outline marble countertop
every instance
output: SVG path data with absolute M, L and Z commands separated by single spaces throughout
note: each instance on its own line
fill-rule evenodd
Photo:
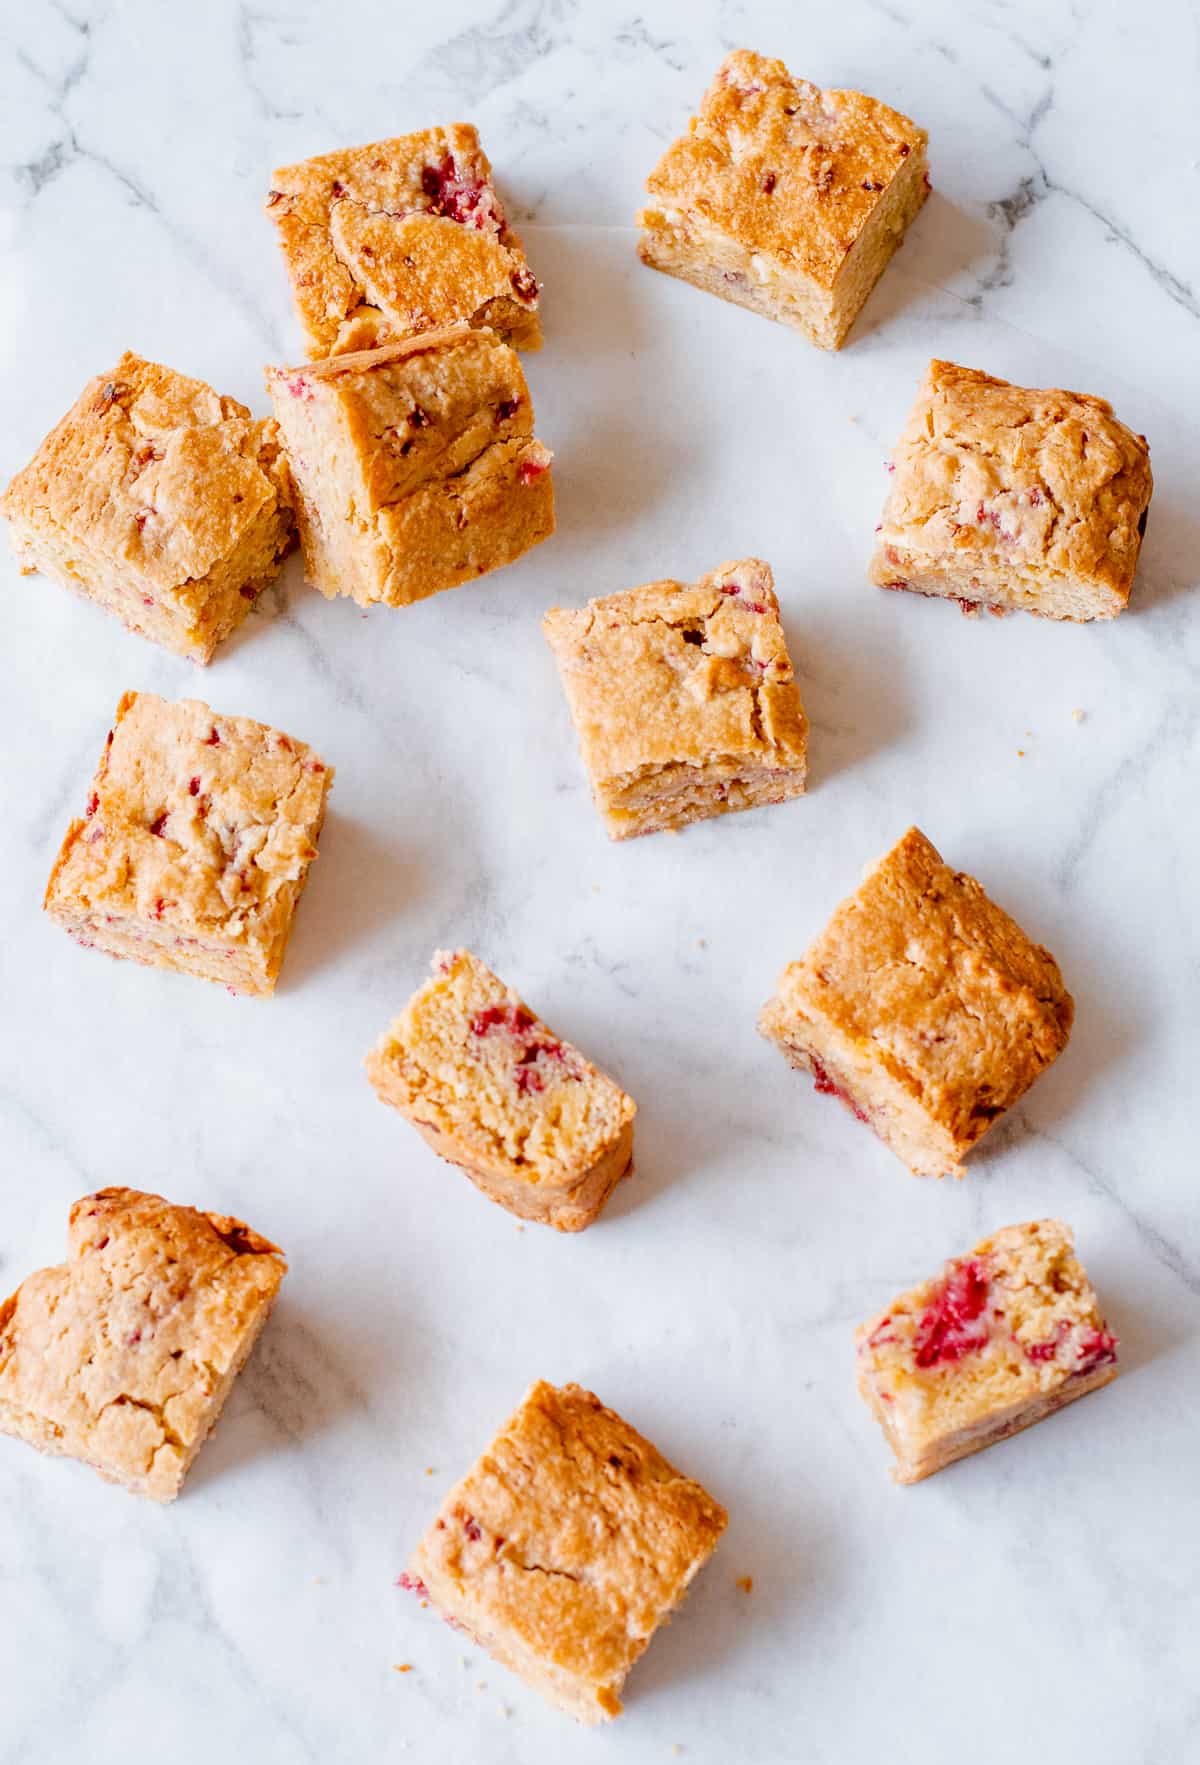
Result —
M 2 20 L 2 475 L 16 469 L 90 376 L 132 346 L 264 408 L 260 365 L 300 353 L 262 197 L 272 165 L 456 116 L 477 122 L 545 288 L 546 351 L 527 362 L 542 435 L 556 451 L 560 532 L 515 568 L 400 613 L 322 602 L 296 567 L 203 674 L 5 559 L 4 729 L 0 1288 L 61 1255 L 69 1204 L 95 1186 L 124 1182 L 243 1216 L 286 1247 L 292 1267 L 277 1313 L 179 1503 L 163 1511 L 0 1439 L 0 1763 L 113 1765 L 147 1751 L 175 1761 L 563 1765 L 586 1759 L 999 1765 L 1020 1759 L 1155 1765 L 1197 1757 L 1200 1210 L 1195 1124 L 1200 603 L 1200 137 L 1195 9 L 1178 0 L 1119 10 L 1094 0 L 844 0 L 838 5 L 445 0 L 438 6 L 31 1 Z M 393 1586 L 431 1511 L 535 1376 L 588 1383 L 729 1505 L 730 1532 L 681 1613 L 631 1676 L 624 1719 L 602 1737 L 579 1732 Z M 754 1034 L 755 1009 L 869 861 L 914 820 L 1058 955 L 1079 1011 L 1069 1051 L 988 1140 L 960 1185 L 919 1182 Z M 339 768 L 330 816 L 276 999 L 261 1003 L 80 952 L 38 912 L 54 849 L 84 794 L 113 705 L 126 687 L 203 697 L 309 739 Z M 629 225 L 645 174 L 730 47 L 779 53 L 798 73 L 883 96 L 930 128 L 934 193 L 840 356 L 638 266 Z M 890 446 L 932 353 L 1028 381 L 1102 393 L 1151 441 L 1157 486 L 1133 611 L 1108 628 L 962 619 L 947 605 L 872 592 L 863 581 Z M 602 837 L 539 621 L 544 608 L 751 552 L 772 560 L 813 731 L 808 798 L 620 847 Z M 372 1098 L 360 1060 L 442 944 L 468 943 L 639 1098 L 639 1170 L 588 1234 L 521 1231 Z M 885 1447 L 853 1388 L 855 1321 L 993 1227 L 1050 1212 L 1069 1218 L 1123 1347 L 1125 1375 L 1106 1393 L 914 1490 L 892 1486 Z

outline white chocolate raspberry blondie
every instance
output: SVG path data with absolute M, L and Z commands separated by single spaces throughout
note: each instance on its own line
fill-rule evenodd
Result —
M 902 1484 L 912 1483 L 1018 1432 L 1116 1377 L 1117 1340 L 1108 1330 L 1084 1270 L 1074 1253 L 1071 1229 L 1056 1219 L 1003 1228 L 966 1255 L 948 1262 L 941 1275 L 896 1298 L 889 1307 L 856 1330 L 859 1390 L 882 1427 L 897 1460 L 893 1476 Z
M 651 204 L 638 215 L 641 260 L 723 298 L 799 329 L 818 347 L 837 350 L 927 195 L 926 132 L 900 113 L 856 91 L 822 89 L 790 74 L 782 62 L 739 49 L 726 58 L 687 133 L 670 147 L 647 182 Z
M 434 954 L 432 975 L 366 1058 L 367 1073 L 379 1097 L 406 1117 L 438 1155 L 461 1168 L 488 1197 L 519 1217 L 567 1231 L 583 1230 L 596 1219 L 617 1182 L 632 1171 L 635 1103 L 611 1080 L 553 1032 L 473 954 L 462 950 Z
M 812 1073 L 818 1090 L 836 1096 L 918 1176 L 963 1175 L 962 1157 L 1060 1054 L 1068 1039 L 1075 1009 L 1054 958 L 990 900 L 974 878 L 949 868 L 926 837 L 914 827 L 868 871 L 860 888 L 843 902 L 801 960 L 788 966 L 760 1016 L 759 1029 L 797 1067 Z
M 580 610 L 552 609 L 543 626 L 557 660 L 595 799 L 611 838 L 621 839 L 794 798 L 805 791 L 807 723 L 783 635 L 770 567 L 756 558 L 728 562 L 693 585 L 666 579 L 592 601 Z
M 114 1483 L 163 1503 L 174 1499 L 271 1311 L 287 1265 L 279 1249 L 238 1220 L 167 1203 L 161 1197 L 111 1187 L 76 1202 L 69 1217 L 69 1261 L 31 1275 L 0 1308 L 0 1432 L 15 1436 L 46 1453 L 79 1459 Z
M 677 1472 L 646 1439 L 585 1389 L 537 1382 L 467 1476 L 449 1492 L 400 1583 L 433 1603 L 443 1616 L 556 1706 L 589 1726 L 612 1719 L 622 1711 L 619 1693 L 628 1672 L 711 1555 L 728 1521 L 725 1511 L 700 1485 Z
M 868 574 L 877 586 L 958 600 L 964 612 L 1023 610 L 1060 620 L 1112 619 L 1128 604 L 1153 489 L 1147 441 L 1118 421 L 1105 400 L 1071 392 L 1020 388 L 972 369 L 933 360 L 888 468 L 894 475 Z
M 295 538 L 288 480 L 274 422 L 251 419 L 249 409 L 200 382 L 126 352 L 113 370 L 92 380 L 28 465 L 12 480 L 0 502 L 23 573 L 39 570 L 117 615 L 132 630 L 202 664 L 241 622 L 261 590 L 274 579 Z
M 533 437 L 533 407 L 518 356 L 492 332 L 459 325 L 363 353 L 345 355 L 307 367 L 269 369 L 267 378 L 296 487 L 297 515 L 308 578 L 325 596 L 349 595 L 361 605 L 406 605 L 510 563 L 554 532 L 554 506 L 549 451 Z
M 540 290 L 493 186 L 491 167 L 473 126 L 453 124 L 319 157 L 275 171 L 266 210 L 277 227 L 299 317 L 313 358 L 372 348 L 384 342 L 458 321 L 490 326 L 519 348 L 536 349 L 542 341 L 537 311 Z
M 198 699 L 170 703 L 154 695 L 128 692 L 121 698 L 83 817 L 71 823 L 54 866 L 43 902 L 49 915 L 81 943 L 112 955 L 221 982 L 235 993 L 272 993 L 317 844 L 334 773 L 306 745 L 251 719 L 218 715 Z

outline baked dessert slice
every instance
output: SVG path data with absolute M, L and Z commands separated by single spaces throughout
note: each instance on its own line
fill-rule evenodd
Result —
M 174 1500 L 268 1317 L 287 1268 L 282 1252 L 239 1220 L 172 1204 L 159 1197 L 120 1187 L 104 1189 L 77 1202 L 70 1212 L 67 1262 L 32 1274 L 0 1308 L 0 1432 L 18 1437 L 45 1453 L 78 1459 L 129 1491 L 164 1503 Z
M 364 353 L 347 354 L 306 368 L 270 368 L 267 377 L 296 485 L 297 514 L 308 579 L 326 596 L 349 595 L 361 605 L 403 606 L 512 562 L 554 531 L 554 508 L 549 451 L 533 436 L 533 408 L 518 356 L 493 332 L 460 324 Z
M 259 722 L 215 713 L 198 699 L 171 703 L 152 694 L 125 693 L 119 703 L 83 816 L 72 821 L 53 868 L 43 904 L 51 917 L 82 944 L 110 954 L 220 982 L 233 992 L 263 995 L 273 992 L 309 867 L 315 855 L 334 772 L 308 746 Z
M 452 124 L 318 157 L 275 171 L 266 210 L 275 224 L 310 356 L 316 358 L 377 347 L 384 342 L 459 321 L 491 327 L 519 348 L 537 349 L 542 340 L 538 315 L 539 286 L 528 265 L 520 239 L 509 226 L 493 183 L 491 167 L 473 126 Z
M 893 475 L 869 572 L 876 586 L 956 599 L 964 612 L 1026 610 L 1052 619 L 1079 621 L 1114 618 L 1128 604 L 1153 490 L 1148 444 L 1116 418 L 1107 401 L 1074 392 L 1020 388 L 973 369 L 934 359 L 931 363 L 889 467 Z
M 575 1232 L 594 1222 L 616 1184 L 632 1170 L 635 1102 L 570 1044 L 561 1040 L 469 950 L 435 953 L 431 976 L 376 1044 L 366 1061 L 368 1075 L 380 1099 L 403 1113 L 437 1154 L 462 1168 L 483 1193 L 520 1218 Z
M 827 926 L 800 960 L 787 966 L 759 1019 L 760 1032 L 778 1046 L 793 1066 L 812 1073 L 818 1090 L 836 1096 L 918 1176 L 963 1175 L 962 1159 L 998 1117 L 1014 1104 L 1067 1044 L 1075 1007 L 1053 956 L 1031 940 L 970 875 L 950 869 L 924 834 L 913 828 L 867 872 L 859 889 L 838 906 Z
M 893 1475 L 902 1484 L 912 1483 L 1018 1432 L 1116 1377 L 1117 1339 L 1108 1331 L 1086 1273 L 1075 1255 L 1070 1227 L 1052 1219 L 1008 1227 L 979 1243 L 969 1255 L 948 1261 L 941 1274 L 904 1294 L 856 1331 L 858 1388 L 882 1427 L 897 1460 Z
M 586 1390 L 572 1384 L 560 1388 L 538 1381 L 465 1478 L 449 1492 L 400 1583 L 434 1604 L 442 1615 L 556 1706 L 589 1726 L 621 1714 L 620 1693 L 626 1674 L 712 1554 L 728 1521 L 725 1511 L 699 1484 L 681 1475 L 643 1436 Z
M 288 481 L 275 422 L 254 420 L 246 407 L 194 379 L 127 352 L 111 372 L 97 376 L 4 492 L 0 509 L 11 524 L 11 543 L 25 575 L 38 570 L 116 614 L 129 629 L 197 662 L 208 663 L 217 645 L 239 625 L 262 589 L 274 579 L 295 539 Z
M 551 609 L 543 629 L 556 657 L 597 806 L 613 839 L 680 827 L 698 819 L 787 800 L 805 791 L 807 722 L 784 639 L 770 566 L 754 558 L 728 562 L 693 585 L 667 579 L 591 601 L 582 610 Z
M 649 203 L 638 216 L 641 261 L 742 306 L 795 327 L 819 347 L 837 350 L 929 192 L 925 131 L 900 113 L 858 91 L 826 90 L 792 76 L 782 62 L 739 49 L 725 59 L 685 136 L 673 142 L 647 181 Z

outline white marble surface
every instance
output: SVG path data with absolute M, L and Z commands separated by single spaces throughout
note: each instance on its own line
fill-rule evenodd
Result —
M 180 1503 L 162 1511 L 0 1441 L 0 1762 L 178 1760 L 548 1764 L 595 1758 L 984 1765 L 1029 1758 L 1123 1765 L 1200 1757 L 1196 1471 L 1200 1236 L 1196 1141 L 1200 444 L 1200 180 L 1195 11 L 1183 0 L 1118 9 L 1096 1 L 662 5 L 645 12 L 559 0 L 181 6 L 38 1 L 3 11 L 2 472 L 17 468 L 85 381 L 130 345 L 263 406 L 259 364 L 298 351 L 281 269 L 259 203 L 274 163 L 458 115 L 478 122 L 544 282 L 548 348 L 529 362 L 541 433 L 558 453 L 560 534 L 517 568 L 406 611 L 362 616 L 305 590 L 297 569 L 205 674 L 4 563 L 1 1284 L 60 1256 L 68 1205 L 91 1187 L 124 1181 L 243 1215 L 285 1245 L 293 1266 L 278 1312 Z M 624 1720 L 604 1737 L 581 1734 L 394 1588 L 394 1578 L 438 1497 L 536 1375 L 589 1382 L 729 1504 L 732 1525 L 716 1560 L 631 1680 Z M 914 819 L 1058 953 L 1079 1009 L 1070 1051 L 989 1140 L 961 1186 L 919 1183 L 754 1035 L 755 1007 L 868 861 Z M 37 909 L 58 836 L 82 800 L 115 699 L 131 685 L 265 718 L 315 743 L 339 768 L 332 812 L 276 1000 L 262 1004 L 80 952 Z M 841 357 L 638 267 L 628 226 L 643 176 L 730 46 L 774 51 L 810 77 L 878 92 L 929 125 L 935 194 Z M 1151 440 L 1158 484 L 1134 611 L 1108 629 L 961 619 L 951 607 L 872 592 L 862 581 L 891 441 L 932 352 L 1013 376 L 1105 393 Z M 612 848 L 592 812 L 538 618 L 543 608 L 753 550 L 773 560 L 813 725 L 812 794 L 801 803 Z M 639 1175 L 580 1239 L 518 1229 L 372 1099 L 360 1057 L 445 942 L 470 942 L 639 1097 Z M 851 1325 L 988 1228 L 1048 1211 L 1069 1217 L 1124 1345 L 1125 1376 L 1107 1393 L 916 1490 L 898 1491 L 852 1381 Z

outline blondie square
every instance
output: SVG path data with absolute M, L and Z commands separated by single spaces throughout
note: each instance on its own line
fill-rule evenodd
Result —
M 686 134 L 669 148 L 647 182 L 650 204 L 638 215 L 642 261 L 730 301 L 797 328 L 820 348 L 838 349 L 928 193 L 925 131 L 890 107 L 855 91 L 823 89 L 792 76 L 782 62 L 739 49 L 725 59 Z
M 537 311 L 540 288 L 526 261 L 520 238 L 509 226 L 492 181 L 492 170 L 473 126 L 453 124 L 315 158 L 275 171 L 266 209 L 277 228 L 298 313 L 312 359 L 372 348 L 382 343 L 460 320 L 491 327 L 519 348 L 536 349 L 542 340 Z
M 859 1390 L 882 1427 L 897 1460 L 893 1475 L 900 1484 L 914 1483 L 1033 1424 L 1116 1377 L 1117 1340 L 1107 1329 L 1085 1271 L 1074 1254 L 1072 1232 L 1063 1222 L 1051 1219 L 1006 1228 L 979 1243 L 969 1255 L 947 1262 L 941 1275 L 907 1292 L 856 1331 Z
M 308 579 L 327 597 L 347 595 L 366 607 L 380 602 L 400 607 L 510 563 L 554 532 L 554 508 L 549 451 L 533 437 L 533 408 L 518 356 L 492 332 L 459 325 L 367 352 L 345 355 L 303 369 L 268 369 L 268 381 L 296 485 L 297 514 Z
M 237 1219 L 199 1211 L 125 1188 L 108 1188 L 76 1202 L 69 1215 L 69 1261 L 31 1275 L 0 1308 L 0 1429 L 49 1454 L 76 1458 L 130 1491 L 164 1503 L 174 1500 L 271 1311 L 287 1266 L 281 1251 Z
M 199 663 L 207 663 L 218 644 L 239 625 L 262 589 L 273 580 L 295 539 L 288 480 L 274 421 L 253 420 L 247 408 L 200 382 L 126 352 L 111 372 L 95 378 L 0 499 L 23 574 L 39 570 L 113 612 L 133 631 Z
M 538 1381 L 466 1477 L 449 1492 L 400 1583 L 432 1602 L 442 1615 L 559 1708 L 589 1726 L 621 1714 L 620 1689 L 629 1670 L 711 1555 L 728 1521 L 725 1511 L 700 1485 L 677 1472 L 646 1439 L 589 1392 L 573 1384 L 560 1388 Z
M 122 698 L 89 794 L 85 816 L 71 823 L 53 868 L 43 904 L 51 917 L 81 943 L 120 957 L 221 982 L 235 993 L 268 995 L 273 989 L 323 822 L 333 772 L 304 744 L 250 718 L 219 716 L 198 699 L 170 703 L 154 695 L 128 692 Z
M 547 640 L 555 654 L 598 809 L 612 839 L 626 838 L 799 796 L 805 791 L 807 723 L 785 643 L 770 567 L 759 559 L 729 561 L 693 585 L 666 579 L 592 601 L 580 610 L 552 609 L 543 620 Z
M 488 1197 L 519 1217 L 567 1231 L 582 1230 L 596 1219 L 615 1185 L 632 1170 L 635 1102 L 573 1047 L 559 1038 L 473 954 L 461 950 L 435 953 L 432 975 L 380 1039 L 366 1060 L 368 1075 L 379 1097 L 405 1116 L 440 1157 L 459 1166 Z
M 800 961 L 788 965 L 759 1019 L 759 1029 L 797 1067 L 812 1073 L 818 1090 L 836 1096 L 918 1176 L 963 1175 L 962 1157 L 1066 1047 L 1075 1009 L 1054 958 L 987 897 L 977 880 L 949 868 L 923 833 L 913 827 L 867 874 Z
M 1103 399 L 1056 389 L 1040 390 L 1017 387 L 973 369 L 933 360 L 889 467 L 893 477 L 868 574 L 876 586 L 959 600 L 964 612 L 1024 610 L 1050 618 L 1080 622 L 1115 617 L 1128 603 L 1153 490 L 1147 441 L 1120 422 Z

